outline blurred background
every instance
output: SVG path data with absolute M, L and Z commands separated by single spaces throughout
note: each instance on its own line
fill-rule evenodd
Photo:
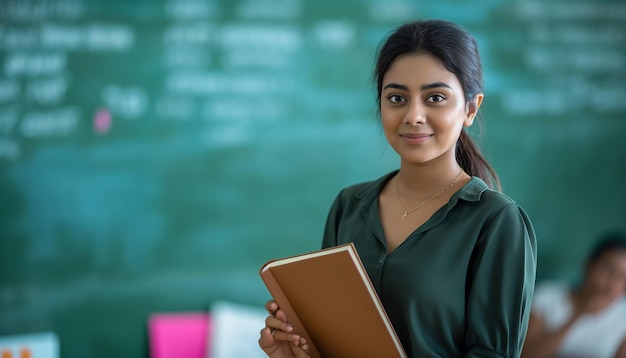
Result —
M 261 307 L 269 296 L 257 273 L 266 260 L 318 249 L 328 208 L 342 186 L 377 178 L 398 166 L 396 154 L 388 147 L 378 121 L 371 74 L 376 48 L 386 33 L 408 19 L 442 18 L 459 23 L 475 35 L 481 50 L 486 85 L 481 128 L 475 125 L 471 131 L 503 180 L 503 191 L 526 209 L 536 228 L 539 248 L 538 279 L 576 280 L 589 247 L 603 232 L 626 228 L 626 4 L 620 0 L 485 0 L 477 1 L 340 0 L 0 0 L 0 336 L 52 330 L 58 335 L 63 357 L 148 357 L 146 321 L 151 312 L 205 311 L 217 300 Z

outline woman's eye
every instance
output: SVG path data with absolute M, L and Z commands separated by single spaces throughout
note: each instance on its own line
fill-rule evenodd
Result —
M 433 102 L 438 103 L 436 102 L 441 102 L 446 99 L 445 98 L 445 97 L 435 94 L 437 95 L 433 95 L 429 97 L 428 97 L 427 101 L 429 102 Z
M 390 102 L 394 103 L 398 103 L 406 101 L 405 100 L 402 96 L 398 95 L 390 95 L 389 98 Z

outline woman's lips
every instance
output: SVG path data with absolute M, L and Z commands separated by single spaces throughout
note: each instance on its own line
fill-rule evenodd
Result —
M 420 144 L 425 142 L 429 140 L 432 136 L 432 134 L 416 133 L 402 133 L 404 134 L 400 134 L 401 140 L 402 139 L 406 142 L 412 144 Z

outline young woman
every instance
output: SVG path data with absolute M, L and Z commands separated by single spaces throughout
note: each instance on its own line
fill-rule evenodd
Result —
M 386 138 L 400 158 L 400 168 L 374 181 L 353 185 L 341 191 L 331 207 L 324 234 L 323 248 L 350 242 L 354 243 L 407 354 L 412 357 L 515 357 L 520 355 L 525 335 L 535 280 L 536 258 L 536 241 L 532 226 L 525 212 L 510 198 L 490 188 L 487 183 L 499 186 L 497 176 L 463 129 L 472 125 L 483 100 L 482 73 L 476 41 L 467 31 L 450 22 L 432 20 L 413 22 L 401 26 L 388 37 L 379 50 L 375 71 L 381 120 Z M 272 300 L 266 304 L 269 314 L 258 344 L 271 357 L 306 357 L 307 342 L 293 332 L 284 313 Z
M 613 233 L 601 238 L 587 260 L 581 284 L 575 287 L 553 282 L 545 282 L 538 286 L 534 296 L 528 331 L 522 357 L 534 358 L 555 357 L 602 358 L 626 358 L 626 234 Z

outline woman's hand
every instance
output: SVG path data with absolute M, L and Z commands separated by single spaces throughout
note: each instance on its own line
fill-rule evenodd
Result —
M 260 334 L 259 345 L 264 352 L 271 358 L 309 358 L 310 356 L 306 353 L 308 346 L 305 339 L 296 334 L 292 333 L 293 327 L 288 324 L 286 315 L 278 306 L 275 301 L 271 300 L 266 303 L 265 308 L 268 310 L 269 314 L 265 321 L 266 326 L 262 329 Z

